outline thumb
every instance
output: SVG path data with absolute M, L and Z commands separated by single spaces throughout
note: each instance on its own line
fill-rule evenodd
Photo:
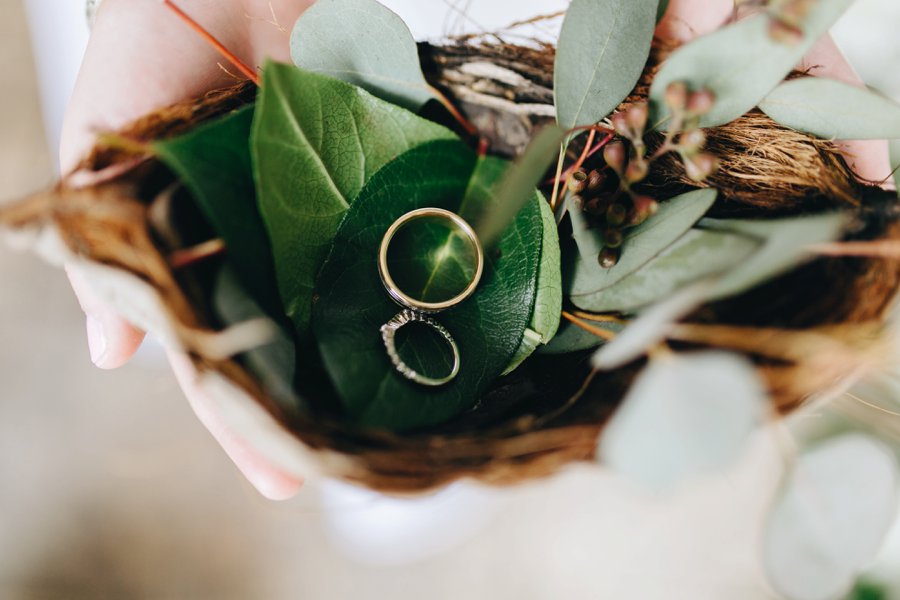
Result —
M 86 316 L 86 327 L 89 348 L 92 362 L 98 367 L 104 369 L 115 369 L 125 364 L 134 354 L 142 343 L 145 334 L 133 326 L 116 313 L 97 297 L 84 273 L 77 266 L 70 264 L 66 266 L 66 271 L 73 289 Z

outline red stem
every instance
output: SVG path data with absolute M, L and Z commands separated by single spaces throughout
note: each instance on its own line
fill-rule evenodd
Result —
M 162 0 L 163 4 L 206 41 L 237 69 L 259 87 L 260 81 L 258 74 L 229 50 L 215 37 L 202 26 L 170 0 Z

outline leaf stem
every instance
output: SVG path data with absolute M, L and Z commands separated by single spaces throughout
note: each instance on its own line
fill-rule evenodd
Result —
M 169 255 L 168 260 L 173 269 L 182 269 L 193 265 L 213 257 L 224 253 L 226 249 L 224 241 L 220 239 L 213 239 L 191 247 L 174 251 Z
M 477 128 L 469 121 L 465 117 L 451 101 L 439 90 L 433 86 L 429 86 L 430 90 L 435 96 L 435 97 L 458 123 L 462 126 L 469 135 L 475 136 L 479 133 Z
M 252 82 L 259 87 L 260 81 L 258 74 L 229 50 L 214 36 L 201 25 L 181 9 L 171 0 L 161 0 L 164 5 L 208 43 Z
M 576 326 L 606 341 L 610 341 L 615 338 L 615 334 L 591 325 L 568 312 L 562 311 L 561 316 Z

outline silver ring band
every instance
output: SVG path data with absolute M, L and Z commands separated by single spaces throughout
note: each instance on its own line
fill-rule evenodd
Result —
M 460 369 L 460 354 L 457 344 L 448 330 L 431 318 L 421 313 L 408 309 L 402 311 L 382 326 L 380 330 L 387 353 L 397 371 L 406 378 L 422 385 L 435 387 L 444 385 L 456 377 Z M 411 322 L 420 322 L 427 325 L 436 331 L 448 344 L 453 354 L 453 366 L 449 374 L 440 378 L 432 378 L 420 374 L 406 364 L 400 357 L 396 347 L 395 338 L 398 330 Z
M 472 295 L 476 290 L 484 271 L 484 254 L 480 240 L 471 225 L 458 215 L 448 210 L 437 208 L 423 208 L 408 212 L 395 221 L 386 232 L 380 245 L 378 261 L 379 274 L 386 289 L 394 301 L 401 306 L 425 313 L 436 313 L 450 308 L 462 302 Z M 404 293 L 391 277 L 388 266 L 388 250 L 392 240 L 401 227 L 414 220 L 429 217 L 438 217 L 449 221 L 460 229 L 475 249 L 476 259 L 475 272 L 472 279 L 465 289 L 458 295 L 448 300 L 440 302 L 427 302 L 413 298 Z

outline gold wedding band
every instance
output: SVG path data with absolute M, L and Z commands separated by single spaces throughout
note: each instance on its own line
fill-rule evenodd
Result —
M 408 212 L 395 221 L 386 232 L 382 240 L 379 252 L 378 262 L 379 274 L 386 289 L 394 301 L 407 308 L 417 311 L 432 314 L 454 307 L 471 296 L 477 288 L 484 270 L 484 257 L 482 244 L 471 225 L 458 215 L 448 210 L 437 208 L 423 208 Z M 456 296 L 445 301 L 439 302 L 427 302 L 413 298 L 402 291 L 391 276 L 388 266 L 388 252 L 391 242 L 398 231 L 405 225 L 415 220 L 430 217 L 435 217 L 449 221 L 462 232 L 475 249 L 476 259 L 475 272 L 472 279 L 466 288 Z

